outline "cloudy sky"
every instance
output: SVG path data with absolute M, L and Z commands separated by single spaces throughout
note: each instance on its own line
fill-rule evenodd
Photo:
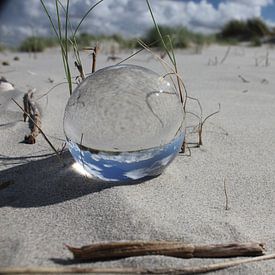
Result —
M 155 16 L 159 24 L 174 26 L 183 25 L 194 31 L 208 33 L 217 32 L 223 24 L 232 19 L 245 19 L 253 17 L 262 17 L 268 24 L 275 25 L 275 5 L 273 0 L 170 0 L 150 0 Z M 95 34 L 110 34 L 119 33 L 125 36 L 140 36 L 153 25 L 145 0 L 104 0 L 94 10 L 84 22 L 80 31 Z M 39 0 L 0 0 L 0 42 L 9 44 L 13 43 L 17 44 L 27 36 L 36 35 L 46 35 L 51 34 L 51 31 L 48 20 L 44 13 Z M 76 25 L 85 13 L 96 1 L 94 0 L 70 0 L 70 16 L 72 24 Z M 54 0 L 44 0 L 51 13 L 54 14 Z M 65 4 L 66 0 L 60 0 Z

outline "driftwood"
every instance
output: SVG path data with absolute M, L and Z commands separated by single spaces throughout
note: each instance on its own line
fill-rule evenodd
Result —
M 244 264 L 257 262 L 267 260 L 275 259 L 275 253 L 268 255 L 246 259 L 242 259 L 201 266 L 197 267 L 175 268 L 148 269 L 140 268 L 102 268 L 80 267 L 6 267 L 0 268 L 0 274 L 64 274 L 78 274 L 82 273 L 97 274 L 183 274 L 199 274 L 211 272 L 228 268 Z
M 29 144 L 34 144 L 36 141 L 36 137 L 39 135 L 41 126 L 41 116 L 39 110 L 36 105 L 33 99 L 33 94 L 34 90 L 31 89 L 24 95 L 23 100 L 24 106 L 24 110 L 23 117 L 25 122 L 28 116 L 32 118 L 33 119 L 29 121 L 30 123 L 30 127 L 31 131 L 30 135 L 26 135 L 25 138 L 25 142 Z
M 40 132 L 46 141 L 50 146 L 56 155 L 60 162 L 64 164 L 64 163 L 61 157 L 60 156 L 59 152 L 58 152 L 42 130 L 38 124 L 37 125 L 34 119 L 33 119 L 31 115 L 24 110 L 24 108 L 22 108 L 18 102 L 12 98 L 11 99 L 23 112 L 29 119 L 37 128 Z
M 96 69 L 96 61 L 97 55 L 99 51 L 99 45 L 97 42 L 96 45 L 93 50 L 92 57 L 93 57 L 92 60 L 92 73 L 94 73 Z
M 256 256 L 263 255 L 265 251 L 265 246 L 261 243 L 242 243 L 224 244 L 202 245 L 185 244 L 181 242 L 153 241 L 146 242 L 142 241 L 132 241 L 126 242 L 117 242 L 93 244 L 79 248 L 75 248 L 70 246 L 66 247 L 72 252 L 75 259 L 97 261 L 118 259 L 127 257 L 151 255 L 160 255 L 184 258 L 219 258 L 245 256 Z

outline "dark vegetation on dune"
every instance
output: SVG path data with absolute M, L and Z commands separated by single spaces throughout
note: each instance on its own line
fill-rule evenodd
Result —
M 216 34 L 208 35 L 193 32 L 184 27 L 180 27 L 158 26 L 165 40 L 171 39 L 173 43 L 174 48 L 184 48 L 207 45 L 214 43 L 229 44 L 236 44 L 242 42 L 249 42 L 251 46 L 261 46 L 263 39 L 272 39 L 275 35 L 275 31 L 269 28 L 264 21 L 259 18 L 253 18 L 245 21 L 237 20 L 233 20 L 229 22 L 222 27 L 221 31 Z M 128 39 L 118 34 L 110 35 L 112 36 L 102 35 L 95 35 L 86 33 L 82 33 L 76 37 L 79 48 L 89 46 L 97 41 L 107 41 L 119 44 L 120 47 L 127 49 L 139 48 L 140 46 L 134 38 Z M 31 36 L 24 40 L 19 47 L 19 51 L 30 52 L 43 52 L 46 48 L 58 46 L 58 42 L 56 38 L 38 37 Z M 155 27 L 151 27 L 147 32 L 142 39 L 145 43 L 149 44 L 154 43 L 153 47 L 162 48 L 162 43 L 159 39 L 159 35 Z
M 267 26 L 265 22 L 258 18 L 252 18 L 254 19 L 249 19 L 245 21 L 235 20 L 233 20 L 227 23 L 223 28 L 220 33 L 217 34 L 217 39 L 226 41 L 245 42 L 251 41 L 252 45 L 256 46 L 261 44 L 261 39 L 269 37 L 275 36 L 274 31 L 275 30 L 272 30 Z

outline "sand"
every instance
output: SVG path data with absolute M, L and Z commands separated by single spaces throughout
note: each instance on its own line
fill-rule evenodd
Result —
M 12 96 L 21 103 L 23 94 L 30 88 L 37 88 L 37 99 L 56 84 L 64 81 L 63 68 L 56 49 L 46 51 L 34 58 L 22 53 L 15 53 L 21 60 L 13 61 L 14 53 L 0 54 L 0 60 L 9 62 L 11 66 L 0 66 L 0 75 L 5 77 L 16 86 L 14 91 L 0 92 L 0 181 L 11 180 L 15 183 L 0 191 L 0 266 L 65 266 L 72 255 L 64 248 L 64 243 L 77 246 L 103 241 L 128 240 L 176 240 L 199 244 L 257 241 L 266 243 L 268 253 L 275 252 L 275 118 L 274 114 L 275 98 L 275 49 L 269 49 L 269 66 L 264 66 L 264 62 L 255 67 L 255 58 L 261 59 L 266 53 L 266 48 L 232 47 L 224 64 L 208 65 L 209 58 L 221 60 L 228 48 L 219 46 L 210 46 L 198 54 L 188 51 L 177 51 L 178 64 L 190 95 L 199 98 L 203 106 L 204 117 L 217 109 L 220 102 L 222 111 L 205 123 L 203 135 L 204 145 L 200 148 L 191 148 L 191 157 L 179 155 L 161 176 L 141 183 L 129 184 L 102 183 L 96 180 L 84 178 L 72 169 L 73 159 L 67 151 L 64 155 L 65 167 L 60 163 L 40 134 L 35 145 L 23 144 L 24 135 L 29 133 L 28 124 L 23 122 L 22 112 L 10 100 Z M 42 113 L 42 128 L 56 148 L 61 148 L 64 141 L 62 122 L 65 105 L 69 95 L 66 84 L 62 84 L 37 102 Z M 116 267 L 180 267 L 200 265 L 222 261 L 214 259 L 179 259 L 161 256 L 146 256 L 106 262 L 86 263 L 77 266 Z M 244 265 L 218 272 L 214 274 L 274 274 L 275 266 L 274 260 Z M 131 62 L 161 72 L 161 66 L 145 53 L 134 58 Z M 104 53 L 98 57 L 98 69 L 112 64 Z M 226 183 L 230 210 L 225 210 L 224 180 Z M 90 56 L 84 53 L 85 67 L 89 71 Z M 188 141 L 195 141 L 197 136 L 189 132 Z M 194 124 L 194 119 L 188 116 L 187 126 Z M 197 108 L 193 103 L 188 109 L 197 112 Z M 123 58 L 128 53 L 119 53 Z

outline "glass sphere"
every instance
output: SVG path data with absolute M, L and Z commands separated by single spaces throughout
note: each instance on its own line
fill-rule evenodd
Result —
M 77 162 L 90 174 L 105 181 L 122 181 L 135 180 L 160 174 L 163 170 L 174 158 L 180 149 L 184 138 L 184 133 L 182 128 L 184 116 L 183 108 L 177 92 L 172 84 L 164 78 L 156 73 L 143 67 L 132 65 L 118 65 L 104 68 L 87 77 L 74 91 L 67 103 L 64 116 L 64 130 L 69 146 L 69 150 Z

